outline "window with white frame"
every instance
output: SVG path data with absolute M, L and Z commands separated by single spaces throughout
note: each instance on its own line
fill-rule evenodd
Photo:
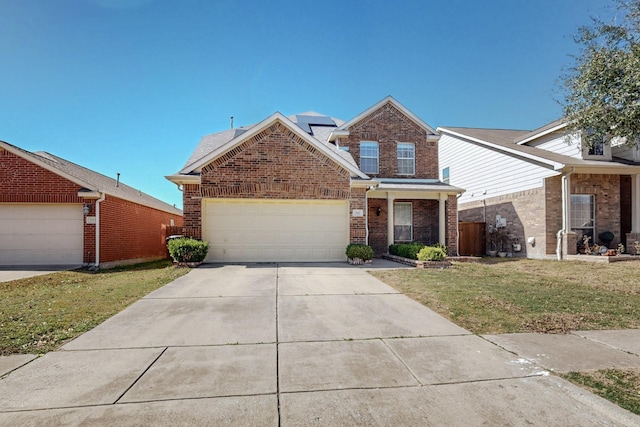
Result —
M 379 173 L 379 151 L 378 142 L 370 141 L 362 141 L 360 144 L 360 169 L 365 173 L 370 173 L 375 174 Z
M 410 143 L 397 143 L 397 150 L 398 174 L 407 175 L 415 175 L 415 148 L 414 144 Z
M 583 134 L 583 138 L 582 155 L 583 159 L 607 160 L 611 160 L 611 144 L 607 142 L 607 139 L 600 134 L 595 133 L 595 132 L 591 130 Z
M 442 182 L 448 184 L 450 183 L 450 168 L 448 167 L 446 167 L 442 169 Z
M 584 236 L 590 236 L 589 245 L 594 244 L 595 211 L 595 199 L 594 195 L 584 194 L 571 194 L 571 230 L 577 233 L 577 243 L 580 247 L 583 243 Z
M 411 242 L 413 239 L 413 228 L 412 203 L 408 202 L 396 202 L 394 205 L 394 242 Z

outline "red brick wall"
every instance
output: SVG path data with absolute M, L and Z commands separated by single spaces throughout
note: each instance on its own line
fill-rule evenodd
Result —
M 393 202 L 411 202 L 413 211 L 413 240 L 421 242 L 428 245 L 436 244 L 439 240 L 439 200 L 420 200 L 398 199 Z M 388 207 L 386 199 L 369 199 L 368 203 L 369 207 L 368 211 L 369 215 L 369 243 L 372 247 L 377 255 L 383 254 L 388 252 L 388 231 L 387 227 L 388 215 Z M 456 247 L 454 238 L 454 242 L 446 245 Z M 379 207 L 380 215 L 376 214 Z M 455 216 L 455 210 L 453 212 Z
M 0 202 L 21 203 L 82 203 L 82 199 L 77 197 L 80 186 L 56 174 L 34 164 L 8 151 L 0 149 Z
M 357 244 L 366 244 L 366 214 L 365 210 L 366 188 L 351 188 L 351 195 L 349 200 L 350 230 L 350 243 Z M 352 213 L 354 209 L 362 210 L 364 216 L 358 217 L 354 217 Z
M 379 109 L 364 118 L 350 127 L 348 138 L 342 138 L 339 142 L 341 146 L 347 146 L 356 163 L 360 164 L 360 141 L 377 141 L 379 145 L 379 174 L 367 174 L 372 177 L 382 177 L 439 179 L 438 162 L 438 152 L 437 143 L 432 141 L 427 142 L 426 131 L 416 124 L 391 104 L 387 103 Z M 397 175 L 397 142 L 407 142 L 415 144 L 415 154 L 416 158 L 415 175 Z
M 183 187 L 183 203 L 184 225 L 184 232 L 186 236 L 201 239 L 201 229 L 202 223 L 201 219 L 202 203 L 202 198 L 199 184 L 185 184 Z
M 201 174 L 201 197 L 208 197 L 287 199 L 348 199 L 350 195 L 350 173 L 280 123 L 276 123 L 203 168 Z
M 175 226 L 183 225 L 182 217 L 107 195 L 105 200 L 100 205 L 100 263 L 111 263 L 115 261 L 121 261 L 135 259 L 161 259 L 166 257 L 165 230 L 173 218 Z
M 350 173 L 320 151 L 280 123 L 274 124 L 226 154 L 218 158 L 201 170 L 201 185 L 185 185 L 183 193 L 185 232 L 196 237 L 201 237 L 201 214 L 202 198 L 255 198 L 278 199 L 325 199 L 350 200 L 350 209 L 364 209 L 364 192 L 350 188 Z M 362 207 L 356 207 L 358 197 L 362 198 Z M 351 239 L 360 239 L 358 232 Z M 353 225 L 359 221 L 352 218 Z
M 174 215 L 112 197 L 108 197 L 101 205 L 101 263 L 132 259 L 155 258 L 164 258 L 166 254 L 164 239 L 164 228 L 173 219 L 176 226 L 182 226 L 182 216 Z M 78 197 L 78 193 L 82 187 L 52 172 L 0 148 L 0 202 L 17 203 L 63 203 L 86 204 L 90 206 L 89 216 L 96 216 L 95 201 Z M 96 254 L 95 241 L 96 225 L 84 223 L 84 238 L 83 261 L 87 263 L 94 263 Z

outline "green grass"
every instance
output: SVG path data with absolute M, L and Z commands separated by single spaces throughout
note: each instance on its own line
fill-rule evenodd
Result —
M 594 264 L 583 262 L 563 262 L 536 260 L 491 260 L 478 263 L 455 263 L 452 268 L 442 270 L 428 269 L 412 269 L 374 272 L 373 275 L 463 327 L 477 334 L 489 334 L 527 332 L 564 333 L 575 330 L 640 328 L 640 261 L 629 261 L 607 264 Z M 640 368 L 630 368 L 568 373 L 561 376 L 577 385 L 593 392 L 640 416 Z
M 0 355 L 23 353 L 37 354 L 51 351 L 82 333 L 89 330 L 150 292 L 186 273 L 190 270 L 174 268 L 168 261 L 155 262 L 103 270 L 93 273 L 87 270 L 64 271 L 40 276 L 0 283 Z
M 608 264 L 594 264 L 582 262 L 563 262 L 536 260 L 509 260 L 477 263 L 455 263 L 453 268 L 439 270 L 433 269 L 412 269 L 374 272 L 373 275 L 407 295 L 431 308 L 457 324 L 477 334 L 490 334 L 524 332 L 564 333 L 573 330 L 640 328 L 640 260 Z
M 630 368 L 628 369 L 611 369 L 595 371 L 581 372 L 571 372 L 567 374 L 561 374 L 560 376 L 604 398 L 605 398 L 634 413 L 640 415 L 640 368 Z

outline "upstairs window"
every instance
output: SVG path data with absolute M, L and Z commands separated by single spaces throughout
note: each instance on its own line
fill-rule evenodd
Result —
M 407 175 L 415 175 L 415 148 L 414 144 L 410 143 L 397 143 L 397 150 L 398 174 Z
M 448 184 L 450 183 L 450 168 L 448 167 L 442 169 L 442 182 Z
M 588 146 L 588 155 L 593 156 L 603 156 L 604 154 L 604 144 L 603 140 L 598 142 L 594 142 L 589 148 Z
M 611 160 L 611 146 L 603 136 L 594 132 L 592 129 L 582 136 L 584 143 L 582 149 L 582 155 L 583 159 L 604 160 Z
M 364 173 L 371 174 L 379 174 L 379 151 L 378 142 L 368 141 L 364 141 L 360 143 L 360 168 Z

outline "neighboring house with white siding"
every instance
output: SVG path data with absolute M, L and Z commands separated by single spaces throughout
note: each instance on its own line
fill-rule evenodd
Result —
M 440 127 L 439 160 L 441 179 L 453 186 L 466 189 L 458 200 L 459 222 L 483 222 L 494 225 L 505 220 L 510 243 L 519 242 L 521 251 L 512 255 L 539 258 L 576 254 L 581 248 L 584 234 L 590 236 L 590 243 L 602 243 L 598 236 L 605 231 L 611 231 L 615 237 L 608 247 L 615 248 L 619 242 L 626 245 L 640 239 L 640 154 L 637 147 L 631 148 L 608 141 L 590 148 L 581 145 L 581 135 L 568 135 L 564 120 L 557 120 L 532 132 L 516 130 Z

